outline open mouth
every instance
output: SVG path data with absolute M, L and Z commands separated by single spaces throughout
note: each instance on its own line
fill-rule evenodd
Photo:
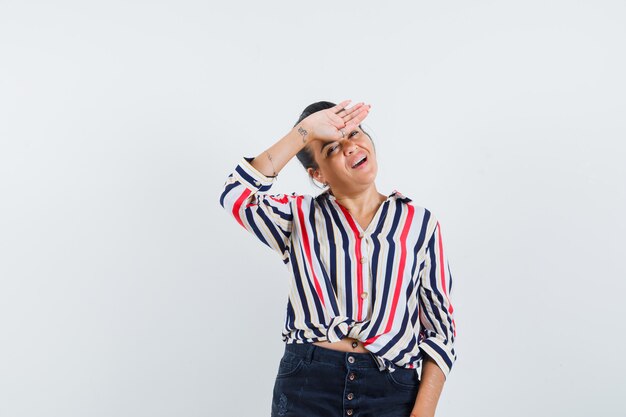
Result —
M 353 169 L 357 168 L 362 165 L 362 164 L 366 162 L 367 158 L 367 156 L 364 156 L 352 166 Z

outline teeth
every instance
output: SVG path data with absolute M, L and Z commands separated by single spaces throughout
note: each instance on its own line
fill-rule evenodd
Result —
M 366 156 L 363 156 L 362 158 L 358 160 L 355 164 L 352 165 L 353 168 L 366 158 Z

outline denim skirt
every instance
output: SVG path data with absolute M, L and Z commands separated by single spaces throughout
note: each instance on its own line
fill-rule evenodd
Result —
M 280 361 L 273 391 L 271 410 L 271 417 L 409 417 L 414 405 L 420 382 L 415 369 L 396 367 L 394 372 L 380 371 L 372 353 L 355 353 L 332 350 L 309 343 L 299 344 L 286 344 L 283 356 Z

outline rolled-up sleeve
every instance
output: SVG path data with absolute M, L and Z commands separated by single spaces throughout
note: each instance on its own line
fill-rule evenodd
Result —
M 288 263 L 288 251 L 293 222 L 292 202 L 296 197 L 295 193 L 290 195 L 286 194 L 270 194 L 266 193 L 272 186 L 276 178 L 265 176 L 250 164 L 255 159 L 251 157 L 243 157 L 234 170 L 226 179 L 219 201 L 221 206 L 232 215 L 239 224 L 254 235 L 266 245 L 281 255 L 283 262 Z
M 447 377 L 456 359 L 454 345 L 456 334 L 456 327 L 454 319 L 454 310 L 450 298 L 452 286 L 452 278 L 447 258 L 444 252 L 440 225 L 437 221 L 434 231 L 428 242 L 425 254 L 424 267 L 421 272 L 419 292 L 420 318 L 421 329 L 419 346 L 422 352 L 434 360 Z

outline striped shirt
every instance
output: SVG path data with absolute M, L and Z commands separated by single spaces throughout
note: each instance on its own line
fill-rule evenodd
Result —
M 345 337 L 357 338 L 375 358 L 381 370 L 393 372 L 396 366 L 415 369 L 420 375 L 424 353 L 432 358 L 447 377 L 456 359 L 454 345 L 456 329 L 450 295 L 452 280 L 447 258 L 444 252 L 440 224 L 429 210 L 412 204 L 410 199 L 395 191 L 382 203 L 369 225 L 364 230 L 328 190 L 317 196 L 267 193 L 276 179 L 262 174 L 249 163 L 255 158 L 243 157 L 225 182 L 219 203 L 235 218 L 237 222 L 280 256 L 290 272 L 289 294 L 282 340 L 287 343 L 335 342 Z

